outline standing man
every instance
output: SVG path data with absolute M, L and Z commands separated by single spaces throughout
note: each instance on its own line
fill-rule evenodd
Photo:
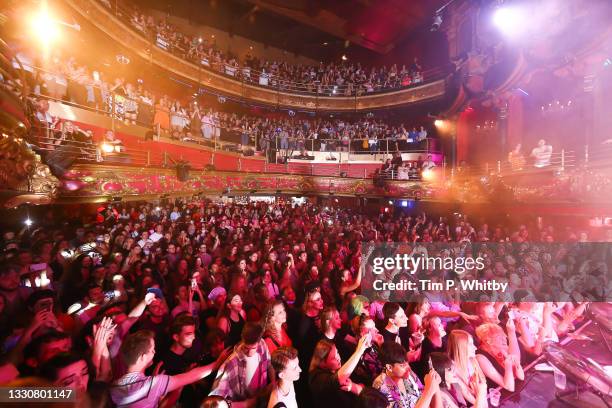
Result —
M 147 376 L 143 373 L 152 364 L 155 354 L 155 343 L 153 331 L 142 330 L 129 335 L 121 345 L 121 354 L 127 366 L 127 373 L 111 385 L 110 393 L 113 403 L 120 407 L 143 408 L 157 406 L 163 397 L 167 394 L 184 386 L 198 381 L 211 374 L 217 365 L 217 362 L 204 366 L 195 368 L 184 373 L 172 376 L 155 372 L 152 376 Z

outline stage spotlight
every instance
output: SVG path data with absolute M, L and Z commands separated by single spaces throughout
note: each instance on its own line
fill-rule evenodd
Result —
M 443 22 L 442 16 L 440 14 L 436 14 L 434 17 L 433 22 L 431 29 L 432 33 L 434 31 L 438 31 L 440 28 Z
M 434 122 L 435 127 L 439 129 L 443 127 L 445 123 L 444 124 L 444 120 L 438 119 L 437 118 Z
M 59 28 L 57 22 L 52 18 L 47 9 L 46 4 L 43 3 L 40 12 L 33 18 L 32 23 L 32 28 L 35 34 L 38 38 L 44 45 L 48 45 L 54 41 L 59 37 Z
M 422 171 L 422 179 L 426 181 L 430 181 L 433 180 L 434 176 L 434 171 L 430 169 L 426 169 Z
M 513 36 L 521 33 L 523 28 L 522 24 L 525 20 L 525 16 L 523 14 L 520 10 L 516 8 L 503 7 L 496 10 L 493 17 L 493 21 L 495 25 L 499 28 L 502 33 L 509 36 Z
M 347 54 L 343 54 L 341 58 L 343 61 L 347 61 L 348 59 L 346 55 Z
M 30 227 L 33 223 L 33 221 L 29 218 L 27 218 L 24 222 L 24 224 L 28 227 Z

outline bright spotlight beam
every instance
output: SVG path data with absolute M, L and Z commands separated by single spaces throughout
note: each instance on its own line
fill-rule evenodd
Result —
M 521 33 L 524 27 L 525 19 L 524 13 L 519 9 L 515 7 L 514 8 L 508 7 L 501 7 L 495 11 L 493 18 L 494 23 L 503 34 L 510 36 L 515 36 Z
M 59 29 L 58 25 L 54 19 L 50 16 L 47 10 L 43 8 L 32 20 L 32 28 L 34 33 L 39 40 L 44 44 L 49 44 L 55 41 L 59 36 Z

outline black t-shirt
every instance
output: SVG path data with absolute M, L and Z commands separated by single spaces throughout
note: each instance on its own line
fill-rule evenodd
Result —
M 182 355 L 178 355 L 169 349 L 164 354 L 161 359 L 163 363 L 163 369 L 167 375 L 175 375 L 183 373 L 187 371 L 189 367 L 196 360 L 191 357 L 191 353 L 187 349 Z
M 443 337 L 441 347 L 437 347 L 433 345 L 429 338 L 425 338 L 422 343 L 421 356 L 419 360 L 415 362 L 411 363 L 411 368 L 423 383 L 425 376 L 429 370 L 429 355 L 434 352 L 446 352 L 447 346 L 447 338 Z
M 409 346 L 410 334 L 408 327 L 403 327 L 399 329 L 398 334 L 392 333 L 385 329 L 381 330 L 380 333 L 382 335 L 385 342 L 390 341 L 397 342 L 397 337 L 399 337 L 401 345 L 408 351 Z
M 341 390 L 337 375 L 330 370 L 316 369 L 309 373 L 309 385 L 313 400 L 318 408 L 328 407 L 333 408 L 354 406 L 357 403 L 355 394 Z
M 308 369 L 316 345 L 321 338 L 317 323 L 319 320 L 319 316 L 311 317 L 302 313 L 299 320 L 297 329 L 295 336 L 292 340 L 296 341 L 296 345 L 298 350 L 300 366 L 304 369 Z

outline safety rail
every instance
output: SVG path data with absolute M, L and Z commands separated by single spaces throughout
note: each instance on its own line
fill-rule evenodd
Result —
M 151 130 L 153 136 L 158 140 L 163 136 L 176 140 L 218 150 L 227 149 L 239 152 L 245 149 L 252 149 L 256 151 L 263 151 L 272 148 L 278 151 L 282 150 L 340 152 L 348 152 L 349 156 L 372 154 L 384 152 L 390 154 L 396 151 L 429 153 L 442 151 L 439 139 L 417 136 L 409 137 L 407 132 L 391 138 L 378 138 L 373 136 L 364 138 L 307 138 L 283 137 L 277 129 L 272 135 L 264 134 L 258 129 L 251 128 L 247 130 L 240 128 L 223 126 L 210 109 L 200 116 L 201 129 L 190 129 L 193 115 L 186 116 L 180 113 L 173 112 L 169 113 L 171 124 L 173 116 L 180 117 L 186 127 L 181 130 L 176 129 L 178 135 L 169 129 L 162 129 L 160 125 L 153 123 L 154 112 L 146 112 L 145 116 L 150 119 L 144 123 L 140 115 L 141 109 L 152 110 L 151 104 L 146 106 L 140 101 L 107 91 L 98 93 L 103 96 L 101 101 L 93 100 L 88 105 L 43 94 L 29 94 L 34 101 L 46 100 L 86 110 L 110 117 L 114 126 L 115 121 L 142 126 Z M 127 115 L 125 107 L 131 103 L 135 109 L 131 115 Z M 96 86 L 88 85 L 93 89 L 103 90 Z M 98 92 L 90 92 L 92 96 Z M 34 68 L 46 72 L 39 68 Z
M 138 12 L 133 8 L 129 8 L 124 2 L 100 0 L 101 4 L 116 17 L 153 46 L 191 63 L 204 70 L 210 71 L 241 83 L 278 91 L 282 92 L 333 97 L 348 96 L 361 96 L 400 90 L 420 85 L 429 82 L 444 78 L 447 74 L 443 68 L 435 68 L 423 71 L 403 72 L 395 72 L 391 79 L 397 86 L 386 87 L 369 79 L 359 84 L 322 83 L 316 80 L 308 82 L 303 82 L 285 79 L 276 75 L 272 72 L 258 71 L 246 65 L 239 65 L 235 58 L 225 59 L 218 56 L 219 51 L 212 46 L 208 48 L 207 55 L 196 54 L 206 46 L 201 38 L 192 38 L 183 44 L 188 44 L 189 49 L 178 43 L 171 40 L 166 34 L 155 29 L 150 31 L 139 20 Z M 307 73 L 315 78 L 319 67 L 308 67 L 314 75 Z M 185 34 L 179 33 L 182 38 L 188 38 Z
M 343 163 L 324 164 L 318 163 L 286 163 L 282 164 L 270 163 L 259 158 L 234 155 L 221 151 L 210 151 L 193 149 L 188 146 L 181 146 L 183 150 L 172 152 L 166 151 L 167 144 L 163 142 L 150 142 L 148 149 L 137 149 L 115 139 L 116 144 L 102 138 L 91 138 L 88 134 L 88 130 L 72 123 L 70 132 L 39 126 L 33 127 L 28 141 L 43 158 L 51 158 L 54 152 L 66 157 L 77 163 L 94 165 L 107 164 L 116 164 L 154 168 L 174 168 L 178 162 L 187 163 L 193 170 L 207 170 L 211 167 L 219 171 L 232 171 L 250 173 L 277 173 L 303 175 L 363 178 L 370 178 L 381 165 L 378 163 L 361 163 L 357 164 Z
M 587 163 L 584 161 L 579 161 L 574 151 L 562 149 L 561 151 L 553 152 L 548 160 L 543 160 L 536 163 L 533 158 L 526 158 L 522 157 L 504 161 L 500 160 L 492 163 L 487 162 L 481 166 L 455 169 L 455 173 L 466 175 L 485 176 L 506 176 L 521 173 L 532 173 L 552 170 L 563 171 L 576 167 L 577 165 Z

